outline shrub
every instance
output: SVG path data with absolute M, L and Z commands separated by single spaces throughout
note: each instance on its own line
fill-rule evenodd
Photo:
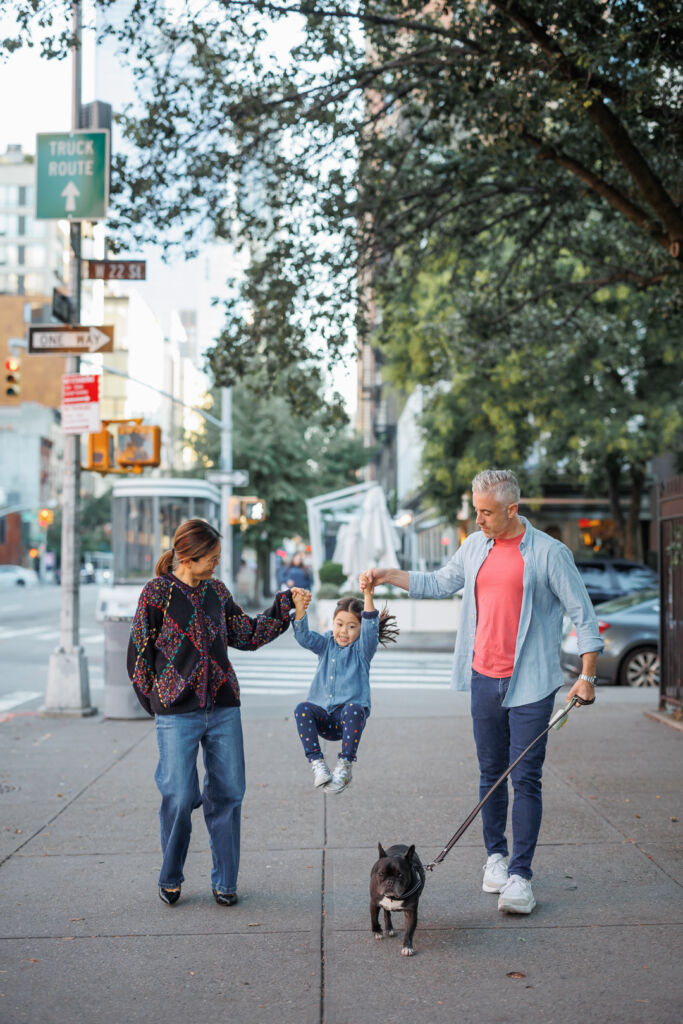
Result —
M 341 564 L 328 560 L 321 565 L 319 571 L 319 579 L 321 584 L 332 584 L 339 588 L 345 581 L 346 577 Z

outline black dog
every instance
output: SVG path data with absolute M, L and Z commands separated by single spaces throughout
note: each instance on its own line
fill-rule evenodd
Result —
M 418 918 L 418 903 L 425 884 L 425 871 L 413 844 L 409 847 L 402 844 L 393 845 L 385 852 L 381 844 L 378 844 L 379 858 L 371 870 L 370 891 L 370 910 L 372 930 L 376 939 L 383 939 L 383 934 L 379 921 L 380 906 L 384 911 L 385 935 L 395 936 L 391 920 L 391 911 L 403 911 L 405 915 L 405 924 L 406 928 L 403 938 L 401 954 L 405 956 L 414 956 L 413 938 Z

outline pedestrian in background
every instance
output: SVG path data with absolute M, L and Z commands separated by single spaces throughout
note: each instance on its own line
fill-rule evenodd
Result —
M 310 589 L 311 583 L 311 574 L 304 561 L 304 556 L 302 552 L 296 552 L 288 565 L 282 567 L 280 574 L 280 580 L 282 589 L 288 589 L 294 587 L 305 589 Z
M 473 479 L 473 503 L 480 532 L 469 535 L 445 566 L 432 573 L 372 568 L 364 575 L 372 584 L 388 583 L 406 590 L 415 598 L 444 598 L 463 590 L 462 610 L 454 652 L 453 683 L 456 690 L 471 690 L 471 712 L 480 773 L 480 799 L 511 763 L 548 724 L 556 694 L 563 680 L 559 657 L 564 612 L 575 624 L 583 671 L 569 691 L 567 701 L 576 695 L 585 700 L 593 700 L 597 654 L 604 646 L 593 607 L 568 547 L 538 530 L 518 513 L 520 490 L 512 471 L 484 470 Z M 505 833 L 508 807 L 508 784 L 501 785 L 481 810 L 487 862 L 484 868 L 483 891 L 499 894 L 498 910 L 514 913 L 530 914 L 536 904 L 531 885 L 532 863 L 542 818 L 541 778 L 547 738 L 542 739 L 511 773 L 514 798 L 512 813 L 512 858 L 507 865 L 508 845 Z
M 192 811 L 203 805 L 213 861 L 211 884 L 215 901 L 225 907 L 236 903 L 240 848 L 241 805 L 246 787 L 239 685 L 228 655 L 228 646 L 251 651 L 280 636 L 287 629 L 293 602 L 290 591 L 278 595 L 270 609 L 253 618 L 246 615 L 221 581 L 212 577 L 221 557 L 220 533 L 202 519 L 189 519 L 177 528 L 171 549 L 163 554 L 156 565 L 156 577 L 144 585 L 133 622 L 128 651 L 128 673 L 141 704 L 155 719 L 159 758 L 155 779 L 161 794 L 160 819 L 162 862 L 158 883 L 160 899 L 172 905 L 180 898 L 184 864 L 189 847 Z M 196 758 L 201 743 L 205 770 L 203 789 L 200 793 Z
M 295 638 L 300 645 L 318 655 L 318 666 L 306 700 L 298 704 L 294 712 L 300 739 L 314 775 L 314 786 L 323 787 L 325 792 L 339 793 L 351 783 L 353 762 L 357 760 L 358 745 L 371 708 L 371 699 L 369 675 L 370 664 L 379 643 L 395 642 L 398 632 L 395 623 L 396 619 L 384 609 L 381 614 L 374 608 L 372 585 L 366 585 L 363 601 L 352 597 L 343 598 L 338 602 L 333 615 L 333 629 L 323 635 L 308 628 L 307 602 L 301 589 L 292 591 L 296 611 L 293 626 Z M 341 748 L 332 774 L 326 763 L 319 744 L 320 736 L 328 740 L 341 740 Z

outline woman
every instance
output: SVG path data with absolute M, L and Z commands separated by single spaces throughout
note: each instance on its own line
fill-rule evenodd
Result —
M 305 589 L 309 589 L 311 585 L 311 573 L 307 568 L 304 561 L 304 557 L 302 552 L 296 552 L 292 558 L 291 562 L 282 568 L 280 575 L 281 588 L 284 589 L 295 587 Z
M 159 757 L 155 778 L 162 797 L 160 812 L 162 864 L 158 885 L 160 898 L 170 906 L 179 900 L 190 836 L 192 810 L 203 805 L 213 858 L 212 889 L 216 902 L 226 907 L 236 903 L 240 847 L 241 804 L 246 786 L 238 683 L 228 656 L 228 646 L 251 651 L 273 640 L 287 629 L 293 602 L 290 591 L 278 595 L 271 609 L 252 619 L 243 612 L 222 582 L 212 577 L 220 558 L 220 533 L 202 519 L 191 519 L 179 525 L 172 548 L 157 561 L 156 577 L 144 586 L 133 623 L 128 652 L 128 672 L 142 706 L 155 717 Z M 199 743 L 203 749 L 205 771 L 204 786 L 200 794 L 196 765 Z

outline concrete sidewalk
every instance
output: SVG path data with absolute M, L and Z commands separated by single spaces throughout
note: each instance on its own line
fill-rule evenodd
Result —
M 210 891 L 208 842 L 201 812 L 197 812 L 181 901 L 171 909 L 160 902 L 156 887 L 159 858 L 154 732 L 151 722 L 45 718 L 35 714 L 7 716 L 0 726 L 2 823 L 0 1021 L 7 1024 L 119 1024 L 123 1022 L 279 1024 L 494 1024 L 517 1021 L 559 1024 L 671 1024 L 680 1020 L 682 938 L 680 803 L 683 735 L 643 715 L 644 700 L 614 691 L 593 709 L 573 711 L 567 727 L 551 734 L 544 784 L 545 818 L 534 867 L 537 908 L 529 918 L 500 915 L 495 896 L 481 893 L 483 854 L 478 820 L 426 882 L 412 960 L 400 956 L 400 938 L 376 943 L 369 930 L 368 883 L 377 843 L 415 842 L 424 862 L 435 857 L 476 802 L 477 774 L 466 702 L 454 694 L 453 715 L 392 717 L 389 707 L 372 714 L 351 789 L 336 798 L 315 792 L 290 719 L 245 719 L 248 789 L 244 810 L 240 903 L 230 910 L 216 905 Z

